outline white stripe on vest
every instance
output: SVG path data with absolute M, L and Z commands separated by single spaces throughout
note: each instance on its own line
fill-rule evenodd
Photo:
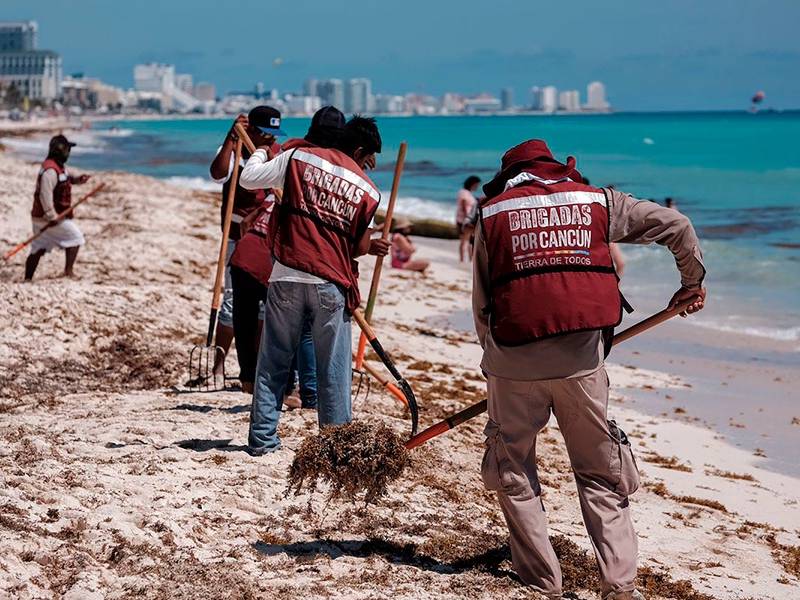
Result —
M 559 206 L 571 204 L 591 204 L 595 203 L 607 206 L 607 201 L 604 193 L 577 191 L 566 191 L 543 195 L 536 195 L 513 198 L 496 203 L 482 209 L 482 218 L 487 219 L 500 213 L 513 210 Z
M 293 153 L 292 158 L 311 164 L 348 182 L 361 188 L 369 195 L 376 200 L 379 198 L 379 194 L 375 188 L 357 174 L 350 170 L 332 163 L 316 155 L 298 149 Z

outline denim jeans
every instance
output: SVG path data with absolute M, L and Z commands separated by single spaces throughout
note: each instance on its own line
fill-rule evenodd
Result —
M 264 330 L 260 344 L 251 414 L 248 446 L 257 453 L 280 448 L 277 429 L 282 402 L 292 361 L 301 341 L 304 324 L 309 323 L 316 358 L 318 421 L 320 426 L 346 423 L 351 420 L 351 333 L 350 316 L 345 309 L 345 295 L 334 283 L 315 284 L 279 281 L 270 283 L 265 308 Z
M 317 401 L 316 359 L 313 338 L 310 321 L 306 320 L 304 325 L 300 344 L 292 364 L 287 384 L 287 389 L 284 396 L 293 392 L 299 380 L 299 395 L 303 408 L 317 409 Z

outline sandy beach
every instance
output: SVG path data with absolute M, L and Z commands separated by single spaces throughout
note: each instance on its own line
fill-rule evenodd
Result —
M 172 388 L 186 379 L 188 350 L 204 336 L 218 236 L 219 196 L 177 188 L 146 176 L 110 172 L 93 174 L 109 188 L 77 210 L 77 222 L 88 240 L 77 261 L 78 280 L 62 279 L 63 254 L 47 255 L 33 284 L 21 283 L 24 252 L 0 270 L 0 534 L 0 597 L 89 599 L 112 598 L 531 598 L 512 573 L 503 516 L 492 493 L 484 491 L 479 475 L 485 415 L 412 451 L 412 465 L 377 506 L 326 504 L 321 494 L 286 497 L 287 472 L 295 450 L 305 436 L 316 432 L 316 415 L 309 411 L 284 412 L 280 423 L 283 450 L 257 459 L 245 454 L 250 397 L 238 392 L 186 393 Z M 725 357 L 709 356 L 707 364 L 689 361 L 658 339 L 681 340 L 688 323 L 669 323 L 614 351 L 608 366 L 613 396 L 609 411 L 632 438 L 644 484 L 630 501 L 640 540 L 640 576 L 648 598 L 790 599 L 800 597 L 800 480 L 772 467 L 771 457 L 734 445 L 711 424 L 740 419 L 737 408 L 725 415 Z M 374 324 L 382 342 L 417 392 L 422 427 L 483 398 L 486 389 L 478 367 L 481 354 L 470 320 L 471 270 L 457 262 L 456 242 L 418 238 L 419 253 L 434 265 L 428 279 L 385 268 Z M 561 434 L 553 421 L 541 438 L 540 470 L 551 529 L 572 598 L 594 598 L 597 579 Z M 29 213 L 37 166 L 0 152 L 0 243 L 5 249 L 29 235 Z M 400 404 L 373 384 L 369 395 L 354 399 L 355 418 L 383 422 L 405 436 L 410 424 Z M 733 376 L 790 398 L 798 374 L 757 367 L 732 367 Z M 362 291 L 368 290 L 373 258 L 361 260 Z M 673 408 L 664 411 L 646 400 L 655 395 Z

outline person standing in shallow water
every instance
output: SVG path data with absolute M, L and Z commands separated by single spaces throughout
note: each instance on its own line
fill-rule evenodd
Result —
M 86 174 L 76 177 L 70 176 L 65 166 L 72 149 L 77 144 L 68 141 L 64 135 L 56 135 L 50 141 L 48 154 L 38 173 L 31 214 L 34 234 L 41 232 L 43 228 L 48 227 L 40 236 L 31 243 L 30 253 L 25 264 L 24 281 L 31 281 L 41 258 L 44 254 L 56 248 L 65 249 L 65 277 L 74 277 L 74 265 L 80 248 L 85 242 L 83 235 L 75 223 L 71 212 L 61 221 L 56 222 L 57 215 L 69 209 L 72 203 L 71 188 L 73 184 L 80 185 L 89 181 L 90 176 Z
M 586 185 L 571 156 L 565 165 L 556 160 L 543 140 L 529 140 L 504 153 L 500 172 L 483 188 L 487 198 L 481 204 L 475 243 L 473 290 L 473 319 L 483 351 L 481 366 L 487 378 L 489 419 L 485 429 L 486 449 L 480 470 L 485 487 L 496 492 L 509 529 L 513 566 L 522 581 L 550 599 L 562 598 L 562 573 L 548 536 L 546 518 L 536 463 L 536 438 L 554 413 L 564 439 L 576 481 L 582 515 L 597 558 L 603 600 L 643 600 L 635 589 L 638 541 L 631 519 L 628 497 L 638 488 L 639 476 L 628 439 L 614 421 L 607 421 L 609 381 L 604 366 L 614 328 L 621 320 L 623 303 L 609 247 L 611 242 L 664 245 L 673 253 L 681 278 L 681 287 L 670 300 L 670 307 L 697 297 L 685 312 L 690 313 L 703 309 L 706 293 L 702 285 L 705 273 L 699 241 L 689 220 L 678 212 L 613 190 Z
M 470 237 L 472 234 L 472 229 L 470 226 L 470 217 L 475 209 L 477 202 L 473 194 L 480 183 L 480 178 L 472 174 L 465 180 L 462 188 L 458 191 L 456 199 L 456 227 L 459 238 L 459 256 L 460 262 L 464 262 L 466 256 L 471 258 L 470 241 Z

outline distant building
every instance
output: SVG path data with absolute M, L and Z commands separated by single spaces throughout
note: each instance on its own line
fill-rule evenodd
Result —
M 401 113 L 406 111 L 406 104 L 403 96 L 382 94 L 383 95 L 377 95 L 374 100 L 376 112 L 384 114 Z
M 345 106 L 344 88 L 342 80 L 338 79 L 326 79 L 318 82 L 318 94 L 322 101 L 323 105 L 329 105 L 344 110 Z
M 501 108 L 501 100 L 489 94 L 480 94 L 480 95 L 464 100 L 464 111 L 469 114 L 492 112 L 498 112 Z
M 104 83 L 98 79 L 85 77 L 81 74 L 64 77 L 62 84 L 61 102 L 67 106 L 74 106 L 86 110 L 95 110 L 103 112 L 120 109 L 126 105 L 125 92 L 121 89 Z
M 264 96 L 265 92 L 265 87 L 263 82 L 257 82 L 255 85 L 254 91 L 256 99 L 257 98 L 261 98 Z
M 456 113 L 463 112 L 464 108 L 464 98 L 461 94 L 447 92 L 442 96 L 441 107 L 443 112 L 448 113 Z
M 190 74 L 175 74 L 175 87 L 184 92 L 188 94 L 193 94 L 193 76 Z
M 35 50 L 37 47 L 37 36 L 38 26 L 35 21 L 21 21 L 19 22 L 0 22 L 0 52 L 21 52 Z
M 304 95 L 310 97 L 319 96 L 318 83 L 317 79 L 313 78 L 309 78 L 304 82 L 303 91 Z
M 154 63 L 140 64 L 134 67 L 134 87 L 136 91 L 143 92 L 151 92 L 168 93 L 171 89 L 175 88 L 175 69 L 174 65 Z
M 559 93 L 558 98 L 558 109 L 563 111 L 572 112 L 577 112 L 581 110 L 580 99 L 580 93 L 576 90 L 566 90 Z
M 587 102 L 585 106 L 586 110 L 599 111 L 604 111 L 609 110 L 610 106 L 606 99 L 606 94 L 605 85 L 601 82 L 595 81 L 588 84 L 587 89 Z
M 289 113 L 299 115 L 312 115 L 323 105 L 319 96 L 304 96 L 287 96 L 286 99 L 287 108 Z
M 501 90 L 501 105 L 502 109 L 506 111 L 511 110 L 514 106 L 514 95 L 513 88 L 508 87 Z
M 345 102 L 346 112 L 359 114 L 370 112 L 373 107 L 373 99 L 370 80 L 365 78 L 357 78 L 348 80 L 345 89 Z
M 195 110 L 201 104 L 191 93 L 186 91 L 182 86 L 191 85 L 192 81 L 191 76 L 180 74 L 176 75 L 174 65 L 155 63 L 134 65 L 134 86 L 137 93 L 156 93 L 162 96 L 160 103 L 148 96 L 144 102 L 147 109 L 155 109 L 156 104 L 160 105 L 160 110 L 165 112 L 169 111 L 188 112 Z
M 0 86 L 7 89 L 13 86 L 21 96 L 33 100 L 51 101 L 60 97 L 62 80 L 62 60 L 59 54 L 53 51 L 37 49 L 37 24 L 33 20 L 24 22 L 0 22 Z
M 439 102 L 434 96 L 419 94 L 407 94 L 404 99 L 407 111 L 414 114 L 425 115 L 435 114 L 439 108 Z
M 532 105 L 533 110 L 544 112 L 554 112 L 557 108 L 557 89 L 553 86 L 547 86 L 542 88 L 538 87 L 531 88 L 533 98 Z
M 214 102 L 216 99 L 216 88 L 214 84 L 206 82 L 201 82 L 194 86 L 193 94 L 200 102 Z

